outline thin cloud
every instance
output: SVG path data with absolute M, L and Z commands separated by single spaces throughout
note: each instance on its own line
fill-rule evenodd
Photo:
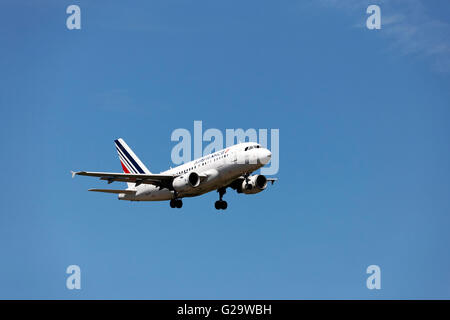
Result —
M 444 73 L 450 73 L 450 24 L 435 17 L 431 16 L 423 0 L 384 0 L 380 1 L 340 0 L 318 0 L 321 5 L 347 11 L 352 14 L 364 14 L 367 7 L 371 4 L 377 4 L 381 7 L 382 27 L 378 32 L 387 37 L 391 40 L 391 48 L 403 55 L 411 55 L 428 60 L 431 63 L 433 70 Z M 365 20 L 364 23 L 359 22 L 356 27 L 365 27 Z

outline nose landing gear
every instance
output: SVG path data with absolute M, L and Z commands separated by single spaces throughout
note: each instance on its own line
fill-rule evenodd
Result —
M 219 200 L 215 202 L 215 208 L 218 210 L 222 209 L 223 210 L 227 209 L 227 202 L 223 200 L 222 201 L 223 196 L 226 192 L 226 188 L 221 188 L 217 190 L 219 194 L 220 199 Z

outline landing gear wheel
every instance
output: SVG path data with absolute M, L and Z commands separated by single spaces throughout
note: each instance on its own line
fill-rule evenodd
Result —
M 221 210 L 225 210 L 227 207 L 227 202 L 223 200 L 222 201 L 223 196 L 226 192 L 226 188 L 221 188 L 217 190 L 219 194 L 219 200 L 215 202 L 215 208 L 218 210 L 223 209 Z
M 181 199 L 173 199 L 171 200 L 170 201 L 170 207 L 173 208 L 181 208 L 183 204 Z
M 222 200 L 219 200 L 215 202 L 215 208 L 218 210 L 223 209 L 221 210 L 225 210 L 227 207 L 227 202 Z

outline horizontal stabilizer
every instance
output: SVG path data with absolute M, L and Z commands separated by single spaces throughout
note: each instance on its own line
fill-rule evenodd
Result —
M 88 191 L 100 192 L 116 194 L 128 194 L 133 195 L 137 192 L 134 190 L 123 190 L 105 189 L 89 189 Z

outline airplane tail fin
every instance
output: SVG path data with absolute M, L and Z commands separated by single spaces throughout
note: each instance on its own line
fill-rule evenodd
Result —
M 148 169 L 136 155 L 123 139 L 119 138 L 120 139 L 114 140 L 121 164 L 124 173 L 145 174 L 149 174 L 151 173 Z M 131 183 L 127 183 L 129 188 L 133 188 L 135 184 Z

